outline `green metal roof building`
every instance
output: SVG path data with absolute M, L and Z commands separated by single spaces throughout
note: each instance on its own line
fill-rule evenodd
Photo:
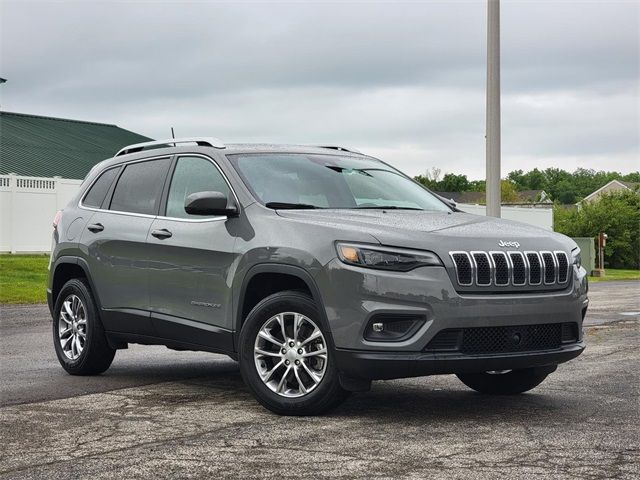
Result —
M 0 174 L 14 173 L 25 176 L 48 177 L 59 176 L 63 178 L 82 179 L 95 164 L 114 155 L 119 149 L 127 145 L 152 140 L 146 137 L 114 125 L 8 112 L 0 112 Z

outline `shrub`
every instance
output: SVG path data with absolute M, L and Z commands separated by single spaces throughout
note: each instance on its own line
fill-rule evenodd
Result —
M 640 268 L 640 194 L 630 191 L 606 193 L 598 201 L 582 203 L 580 209 L 571 211 L 557 208 L 554 213 L 555 230 L 566 235 L 574 237 L 596 237 L 601 232 L 605 232 L 608 236 L 605 252 L 605 263 L 612 268 Z

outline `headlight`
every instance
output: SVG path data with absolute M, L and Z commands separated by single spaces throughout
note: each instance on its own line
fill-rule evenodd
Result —
M 441 266 L 442 263 L 436 254 L 431 252 L 370 246 L 344 243 L 336 243 L 338 255 L 341 261 L 348 264 L 368 268 L 397 271 L 409 271 L 416 268 L 424 266 Z
M 577 248 L 572 251 L 572 256 L 573 264 L 579 269 L 582 265 L 581 252 L 579 248 Z

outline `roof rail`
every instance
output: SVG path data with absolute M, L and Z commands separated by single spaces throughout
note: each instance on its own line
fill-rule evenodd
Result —
M 213 137 L 194 137 L 192 138 L 183 138 L 154 141 L 140 143 L 127 146 L 119 150 L 114 156 L 115 157 L 131 153 L 138 152 L 151 147 L 175 145 L 181 143 L 195 143 L 199 146 L 207 146 L 224 150 L 225 146 L 220 140 Z
M 352 153 L 362 154 L 362 152 L 358 150 L 351 148 L 347 148 L 342 146 L 326 145 L 313 145 L 319 148 L 325 148 L 334 150 L 347 152 Z

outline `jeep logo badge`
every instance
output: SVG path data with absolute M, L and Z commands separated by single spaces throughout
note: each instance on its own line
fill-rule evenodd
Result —
M 499 246 L 504 247 L 511 247 L 518 248 L 520 247 L 520 243 L 516 241 L 506 241 L 500 240 L 498 243 Z

